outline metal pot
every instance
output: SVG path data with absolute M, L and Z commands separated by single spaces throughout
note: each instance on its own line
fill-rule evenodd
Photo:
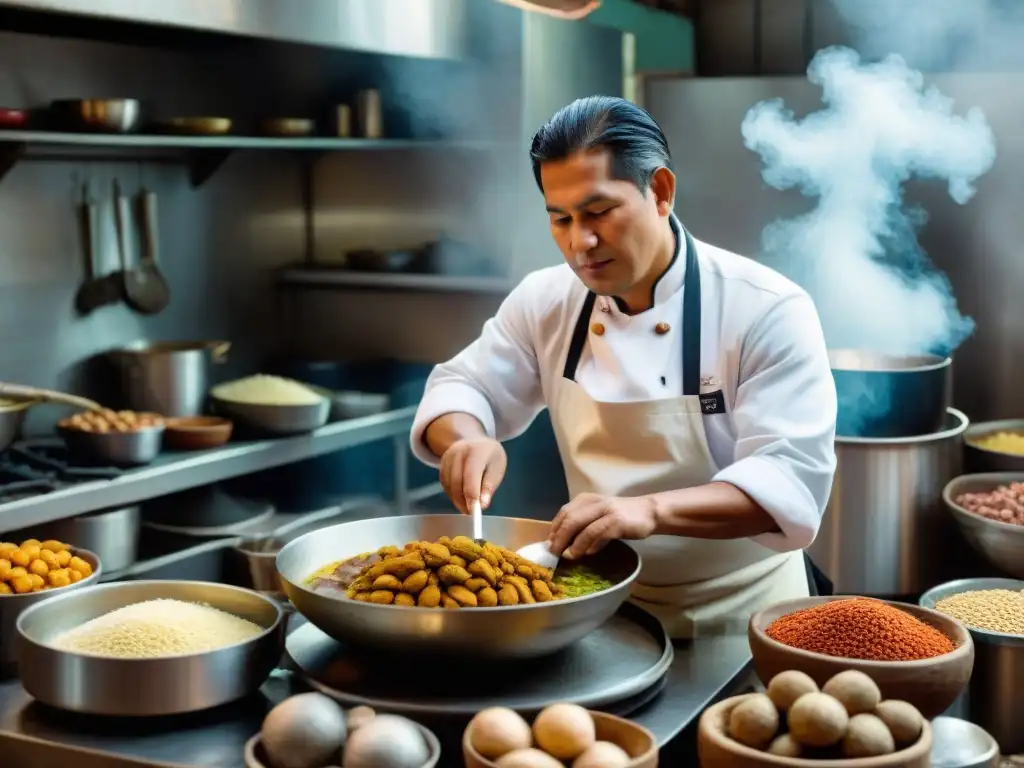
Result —
M 81 547 L 96 553 L 108 574 L 117 572 L 135 563 L 137 558 L 140 528 L 140 509 L 137 505 L 105 510 L 58 521 L 43 527 L 41 535 L 70 543 L 76 547 Z
M 944 507 L 942 491 L 947 482 L 961 473 L 962 457 L 961 438 L 969 423 L 965 414 L 950 407 L 944 431 L 915 437 L 893 438 L 860 438 L 840 437 L 836 439 L 837 469 L 832 492 L 818 535 L 807 551 L 813 563 L 833 582 L 835 593 L 899 597 L 919 594 L 936 583 L 959 576 L 959 569 L 969 567 L 969 549 L 963 544 L 953 520 Z
M 110 357 L 119 370 L 123 402 L 127 408 L 138 411 L 153 411 L 168 417 L 188 417 L 200 415 L 203 411 L 209 386 L 209 369 L 211 362 L 223 362 L 231 345 L 227 342 L 203 341 L 185 342 L 137 342 L 127 347 L 109 352 Z
M 975 662 L 967 693 L 968 719 L 986 730 L 998 743 L 1003 753 L 1008 755 L 1024 753 L 1024 731 L 1020 726 L 1020 714 L 1024 706 L 1024 636 L 999 633 L 968 627 L 975 645 Z M 946 597 L 964 592 L 998 589 L 1019 591 L 1024 589 L 1024 581 L 998 578 L 972 578 L 940 584 L 921 596 L 920 605 L 934 609 L 936 603 Z
M 912 356 L 888 356 L 870 350 L 830 350 L 829 358 L 838 396 L 837 434 L 841 436 L 895 438 L 930 434 L 942 430 L 947 408 L 951 405 L 951 359 L 932 355 Z
M 30 402 L 6 403 L 0 404 L 0 451 L 6 450 L 19 436 L 27 411 L 34 403 Z

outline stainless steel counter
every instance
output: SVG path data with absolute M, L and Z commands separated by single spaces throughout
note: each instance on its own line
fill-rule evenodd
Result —
M 279 669 L 255 698 L 217 710 L 181 718 L 138 720 L 85 717 L 51 710 L 35 703 L 16 680 L 0 684 L 0 752 L 9 764 L 36 765 L 72 764 L 79 768 L 126 768 L 130 766 L 201 766 L 211 768 L 244 768 L 242 753 L 244 742 L 258 731 L 266 709 L 302 687 L 288 672 Z M 748 678 L 750 655 L 745 635 L 680 643 L 663 692 L 631 718 L 649 728 L 666 751 L 686 750 L 689 731 L 707 705 L 730 694 Z M 431 724 L 447 744 L 441 766 L 462 765 L 457 743 L 463 723 Z

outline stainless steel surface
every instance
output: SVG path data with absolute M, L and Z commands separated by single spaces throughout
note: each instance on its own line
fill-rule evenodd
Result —
M 244 750 L 244 756 L 246 768 L 268 768 L 270 764 L 263 751 L 259 733 L 246 742 Z M 423 735 L 424 741 L 428 744 L 429 758 L 420 768 L 434 768 L 438 763 L 441 757 L 441 745 L 436 736 L 427 728 L 421 724 L 415 723 Z
M 11 530 L 64 518 L 90 511 L 134 503 L 287 464 L 397 435 L 408 434 L 415 412 L 415 406 L 361 419 L 355 419 L 326 426 L 313 435 L 233 443 L 223 448 L 202 452 L 162 456 L 150 467 L 129 472 L 116 479 L 85 483 L 53 492 L 0 505 L 0 530 Z
M 34 403 L 26 401 L 17 403 L 5 402 L 0 406 L 0 451 L 6 450 L 19 436 L 27 411 Z
M 951 406 L 951 359 L 932 355 L 898 357 L 865 350 L 847 350 L 829 350 L 829 358 L 838 396 L 837 435 L 856 437 L 904 437 L 930 434 L 942 429 L 947 408 Z
M 223 399 L 212 390 L 211 399 L 216 412 L 229 418 L 241 425 L 264 432 L 279 435 L 292 435 L 311 432 L 324 426 L 330 417 L 331 401 L 327 398 L 322 398 L 318 403 L 310 405 L 266 405 L 240 402 Z
M 283 270 L 279 275 L 279 283 L 288 286 L 329 289 L 362 288 L 393 292 L 410 291 L 438 292 L 444 294 L 475 293 L 499 296 L 507 295 L 514 285 L 509 279 L 488 277 L 463 277 L 443 275 L 415 274 L 365 273 L 328 268 L 324 269 L 293 267 Z
M 1011 472 L 1024 472 L 1024 456 L 1001 452 L 982 447 L 975 442 L 984 437 L 1001 432 L 1024 433 L 1024 418 L 973 423 L 964 434 L 964 455 L 965 471 L 973 473 Z
M 104 510 L 59 521 L 35 530 L 35 538 L 44 539 L 52 538 L 96 553 L 107 573 L 119 571 L 132 565 L 137 560 L 140 528 L 140 508 L 134 505 L 110 510 Z
M 991 563 L 1008 576 L 1024 580 L 1024 526 L 989 519 L 973 513 L 958 505 L 955 500 L 960 494 L 967 493 L 989 492 L 1001 485 L 1007 485 L 1014 482 L 1024 482 L 1024 473 L 1019 472 L 962 475 L 950 481 L 943 490 L 942 497 L 968 542 Z
M 375 89 L 366 89 L 357 93 L 356 100 L 356 115 L 358 135 L 364 138 L 373 139 L 381 139 L 384 134 L 382 105 L 380 92 Z
M 904 192 L 907 205 L 923 205 L 930 217 L 918 235 L 922 246 L 936 266 L 948 274 L 961 311 L 975 319 L 976 331 L 955 353 L 954 405 L 969 414 L 973 422 L 1005 418 L 1022 412 L 1020 380 L 1024 377 L 1024 359 L 1016 353 L 1024 330 L 1024 314 L 1010 310 L 1015 300 L 1014 287 L 1024 283 L 1024 260 L 1019 259 L 1019 244 L 1024 238 L 1024 220 L 1015 201 L 1019 195 L 1024 146 L 1015 140 L 1024 116 L 1024 99 L 1007 97 L 1021 92 L 1022 73 L 930 74 L 925 78 L 964 110 L 977 106 L 985 115 L 995 134 L 999 153 L 993 169 L 981 180 L 976 197 L 965 207 L 951 202 L 943 185 L 910 184 Z M 766 187 L 761 178 L 761 158 L 744 147 L 739 128 L 746 112 L 760 100 L 780 98 L 798 115 L 820 108 L 820 90 L 801 77 L 656 79 L 648 83 L 645 104 L 666 132 L 680 176 L 676 196 L 676 210 L 698 238 L 752 257 L 760 252 L 762 230 L 778 217 L 799 215 L 808 209 L 808 202 L 797 192 L 783 193 Z M 816 3 L 815 18 L 829 10 L 830 2 Z M 740 22 L 733 20 L 727 34 L 740 36 Z M 709 9 L 720 3 L 708 0 Z M 733 0 L 719 0 L 724 7 Z
M 141 105 L 138 99 L 84 99 L 57 101 L 50 106 L 57 118 L 67 123 L 60 127 L 67 128 L 119 133 L 127 133 L 135 130 L 139 125 L 141 117 Z
M 148 465 L 160 454 L 164 429 L 163 424 L 138 428 L 130 432 L 89 432 L 76 428 L 58 427 L 58 432 L 67 445 L 70 452 L 82 459 L 92 463 L 108 463 L 121 467 Z
M 975 724 L 955 717 L 941 716 L 931 720 L 933 744 L 931 755 L 931 768 L 1000 768 L 1000 751 L 995 739 L 982 728 Z
M 238 700 L 260 689 L 279 659 L 283 632 L 282 613 L 276 602 L 251 591 L 219 584 L 188 581 L 137 581 L 104 584 L 70 595 L 70 600 L 58 595 L 23 612 L 17 622 L 20 679 L 27 692 L 42 703 L 73 712 L 119 716 L 152 716 L 195 712 Z M 121 607 L 153 599 L 172 599 L 208 605 L 249 620 L 266 629 L 259 636 L 241 643 L 209 652 L 161 658 L 128 659 L 77 654 L 48 645 L 62 633 Z
M 946 482 L 961 473 L 962 457 L 961 437 L 969 422 L 962 412 L 949 408 L 946 429 L 931 435 L 903 438 L 836 438 L 837 470 L 832 493 L 817 537 L 807 551 L 814 563 L 833 583 L 835 592 L 885 596 L 919 594 L 939 581 L 956 577 L 966 565 L 955 524 L 944 507 L 941 493 Z
M 82 190 L 82 198 L 78 206 L 78 211 L 80 222 L 82 247 L 84 252 L 84 277 L 75 295 L 75 305 L 78 312 L 86 315 L 101 307 L 116 303 L 123 299 L 123 286 L 120 275 L 116 273 L 100 274 L 98 261 L 100 222 L 98 205 L 92 194 L 90 185 L 86 184 Z
M 138 718 L 70 721 L 70 714 L 53 712 L 36 705 L 16 680 L 0 684 L 0 742 L 8 759 L 21 755 L 35 759 L 48 755 L 85 768 L 126 768 L 128 760 L 141 760 L 147 765 L 166 763 L 207 768 L 244 768 L 243 751 L 245 742 L 257 732 L 269 707 L 291 694 L 304 689 L 300 682 L 286 673 L 275 673 L 252 700 L 228 706 L 226 712 L 179 720 L 142 721 L 151 724 L 143 729 Z M 745 636 L 729 636 L 676 644 L 675 658 L 668 671 L 664 691 L 652 701 L 629 717 L 652 731 L 663 750 L 663 760 L 669 752 L 666 748 L 682 731 L 694 727 L 704 707 L 732 694 L 748 676 L 750 656 Z M 462 765 L 456 744 L 454 760 L 448 761 L 447 749 L 443 758 L 445 767 Z M 96 762 L 84 762 L 89 756 L 80 750 L 98 750 Z M 26 747 L 24 739 L 37 739 Z M 32 765 L 31 760 L 22 760 L 19 764 Z
M 324 565 L 389 545 L 401 545 L 409 541 L 434 540 L 443 535 L 472 535 L 471 521 L 459 514 L 405 516 L 347 523 L 308 534 L 284 546 L 276 562 L 287 595 L 298 611 L 316 626 L 339 641 L 390 650 L 495 659 L 537 657 L 565 648 L 582 638 L 608 620 L 628 596 L 629 588 L 639 571 L 639 556 L 627 544 L 616 541 L 588 562 L 616 584 L 611 588 L 585 597 L 525 605 L 454 611 L 376 605 L 318 593 L 304 585 L 307 578 Z M 540 521 L 488 516 L 484 521 L 484 538 L 512 549 L 545 537 L 550 524 Z
M 423 665 L 413 657 L 384 654 L 368 658 L 337 642 L 312 624 L 303 625 L 288 636 L 285 650 L 303 678 L 316 689 L 336 699 L 347 707 L 362 705 L 411 717 L 470 717 L 486 707 L 502 705 L 528 716 L 559 700 L 599 709 L 623 701 L 655 685 L 666 673 L 674 657 L 674 647 L 657 619 L 627 602 L 610 619 L 558 654 L 538 659 L 475 667 L 472 660 L 453 656 L 450 666 L 434 664 L 440 678 L 457 669 L 468 676 L 487 675 L 487 686 L 440 687 L 413 671 Z
M 170 533 L 192 538 L 210 539 L 242 535 L 268 521 L 275 513 L 274 505 L 265 501 L 251 499 L 230 493 L 217 483 L 159 497 L 143 504 L 142 519 L 144 528 L 160 533 Z
M 0 601 L 0 669 L 5 673 L 11 670 L 18 660 L 18 640 L 16 625 L 21 614 L 30 608 L 52 598 L 71 592 L 77 592 L 98 582 L 102 574 L 102 563 L 94 553 L 84 549 L 75 548 L 75 554 L 88 562 L 93 569 L 92 574 L 78 582 L 59 589 L 19 594 L 4 595 Z
M 139 341 L 110 352 L 110 358 L 120 371 L 121 395 L 127 408 L 139 411 L 152 411 L 168 417 L 199 416 L 203 411 L 210 383 L 210 365 L 224 361 L 229 349 L 227 342 L 208 341 L 158 342 Z
M 386 6 L 375 0 L 305 0 L 301 15 L 273 0 L 223 0 L 213 6 L 204 0 L 166 0 L 158 4 L 140 3 L 130 0 L 94 0 L 85 6 L 75 0 L 5 0 L 0 6 L 159 26 L 167 26 L 376 53 L 429 58 L 457 58 L 463 50 L 465 0 L 390 0 Z
M 1020 712 L 1024 710 L 1024 636 L 997 633 L 969 627 L 975 646 L 975 662 L 967 693 L 967 718 L 983 728 L 995 738 L 1004 754 L 1010 755 L 1024 753 L 1024 731 L 1020 726 Z M 1024 590 L 1024 581 L 992 578 L 957 580 L 939 585 L 922 595 L 920 602 L 922 606 L 934 608 L 936 603 L 945 597 L 967 591 L 994 589 Z

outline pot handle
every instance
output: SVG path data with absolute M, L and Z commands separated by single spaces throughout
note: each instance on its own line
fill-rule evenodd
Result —
M 32 401 L 67 405 L 91 411 L 101 410 L 102 406 L 98 403 L 89 399 L 56 391 L 8 383 L 0 381 L 0 397 L 5 397 L 16 400 Z

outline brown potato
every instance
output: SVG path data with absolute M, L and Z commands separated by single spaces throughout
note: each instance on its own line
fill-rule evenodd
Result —
M 447 564 L 451 553 L 443 544 L 437 543 L 424 542 L 420 544 L 420 549 L 423 558 L 426 564 L 431 567 L 439 567 Z
M 553 600 L 554 597 L 549 587 L 543 580 L 536 579 L 531 582 L 532 594 L 538 602 L 547 602 Z
M 516 574 L 528 580 L 531 580 L 536 577 L 534 570 L 530 566 L 524 565 L 516 565 Z
M 372 566 L 364 575 L 368 578 L 374 580 L 378 577 L 385 574 L 391 574 L 403 579 L 412 573 L 425 567 L 423 559 L 417 554 L 409 554 L 384 560 Z
M 369 601 L 378 604 L 392 604 L 395 599 L 394 593 L 389 590 L 374 590 L 370 595 Z
M 404 582 L 391 574 L 384 574 L 373 581 L 372 585 L 374 589 L 400 590 Z
M 446 585 L 457 584 L 461 584 L 469 580 L 470 576 L 469 572 L 464 568 L 459 566 L 450 564 L 441 567 L 438 572 L 439 579 Z
M 498 596 L 496 591 L 492 587 L 486 586 L 476 593 L 478 605 L 482 607 L 493 607 L 498 605 Z
M 441 594 L 441 606 L 446 609 L 457 609 L 461 608 L 460 603 L 447 594 Z
M 532 604 L 537 602 L 533 595 L 529 586 L 517 581 L 513 581 L 512 584 L 519 596 L 520 603 Z
M 363 602 L 369 602 L 370 600 L 371 592 L 367 591 L 358 591 L 352 593 L 352 599 Z
M 468 589 L 461 585 L 452 585 L 447 588 L 447 594 L 459 602 L 460 605 L 470 607 L 477 607 L 478 603 L 476 595 Z
M 395 595 L 394 604 L 397 605 L 410 607 L 416 605 L 416 599 L 413 595 L 402 592 Z
M 489 586 L 488 581 L 482 578 L 474 577 L 466 581 L 463 586 L 471 592 L 476 593 L 482 589 Z
M 436 608 L 440 604 L 442 595 L 440 588 L 435 585 L 427 585 L 419 594 L 417 600 L 417 605 L 421 607 Z
M 385 546 L 377 550 L 377 554 L 382 558 L 387 558 L 396 557 L 402 554 L 398 547 L 394 546 Z
M 503 585 L 498 592 L 498 603 L 501 605 L 516 605 L 520 603 L 519 594 L 517 590 L 513 584 L 508 583 Z
M 428 578 L 428 586 L 438 586 L 440 582 L 438 576 L 436 572 L 430 571 Z
M 467 561 L 463 558 L 457 555 L 451 555 L 448 559 L 449 564 L 458 566 L 464 568 L 467 566 Z
M 402 591 L 415 595 L 419 593 L 423 588 L 427 586 L 430 574 L 427 570 L 420 570 L 408 576 L 402 583 L 401 586 Z
M 479 559 L 483 554 L 483 547 L 467 537 L 463 536 L 456 536 L 452 541 L 449 548 L 452 553 L 461 557 L 468 563 Z
M 494 569 L 486 559 L 480 558 L 469 564 L 467 570 L 471 575 L 482 578 L 492 587 L 496 585 L 497 581 L 497 574 Z

